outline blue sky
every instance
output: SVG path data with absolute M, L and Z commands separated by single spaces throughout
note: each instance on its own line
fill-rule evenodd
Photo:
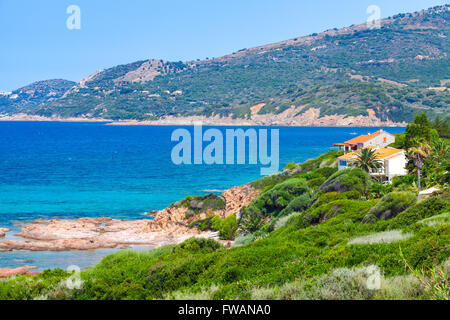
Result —
M 386 17 L 402 12 L 410 12 L 447 3 L 438 0 L 230 0 L 40 0 L 0 0 L 0 90 L 13 90 L 38 80 L 61 78 L 78 81 L 97 70 L 135 61 L 152 58 L 179 61 L 221 56 L 241 49 L 288 39 L 323 31 L 327 29 L 365 22 L 369 16 L 366 12 L 368 5 L 378 5 L 381 9 L 381 16 Z M 66 12 L 67 6 L 75 4 L 81 8 L 81 30 L 68 30 L 65 22 L 69 16 Z

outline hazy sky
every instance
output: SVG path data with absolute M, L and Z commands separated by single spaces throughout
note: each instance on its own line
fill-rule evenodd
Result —
M 365 22 L 369 15 L 365 12 L 369 5 L 378 5 L 381 9 L 381 16 L 385 17 L 404 12 L 410 12 L 447 3 L 439 0 L 200 0 L 30 0 L 0 0 L 0 90 L 12 90 L 39 80 L 58 78 L 78 81 L 97 70 L 144 59 L 157 58 L 174 61 L 221 56 L 242 49 L 297 37 L 334 28 Z M 81 10 L 81 30 L 69 30 L 65 24 L 69 16 L 66 12 L 69 5 L 77 5 Z

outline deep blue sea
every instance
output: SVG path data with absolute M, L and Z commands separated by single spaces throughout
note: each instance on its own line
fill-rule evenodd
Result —
M 260 178 L 260 165 L 174 165 L 171 160 L 172 149 L 177 143 L 171 141 L 172 132 L 181 127 L 123 126 L 110 126 L 99 123 L 17 122 L 0 122 L 0 226 L 13 229 L 7 238 L 12 240 L 14 232 L 20 231 L 20 223 L 41 219 L 91 217 L 106 216 L 124 219 L 141 219 L 143 213 L 164 208 L 172 203 L 189 195 L 200 195 L 211 192 L 219 193 L 224 190 Z M 280 169 L 290 162 L 303 162 L 330 150 L 333 143 L 346 141 L 358 135 L 374 132 L 375 128 L 292 128 L 280 127 Z M 93 265 L 112 250 L 97 250 L 86 252 L 20 252 L 0 253 L 0 267 L 16 267 L 24 265 L 33 265 L 42 268 L 66 267 L 74 264 L 83 267 Z M 385 128 L 389 133 L 403 132 L 405 128 Z M 228 128 L 218 127 L 222 132 Z

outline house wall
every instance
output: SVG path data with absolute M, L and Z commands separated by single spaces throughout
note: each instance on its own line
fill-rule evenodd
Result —
M 390 159 L 386 161 L 386 173 L 389 179 L 390 180 L 396 176 L 403 176 L 408 174 L 408 172 L 406 169 L 407 159 L 403 151 L 400 155 L 394 158 Z
M 395 142 L 395 136 L 383 131 L 381 134 L 374 138 L 365 142 L 361 148 L 363 148 L 369 146 L 387 147 L 389 145 Z M 358 147 L 360 147 L 359 144 Z
M 346 160 L 338 160 L 338 169 L 339 171 L 345 169 L 349 167 L 349 162 Z

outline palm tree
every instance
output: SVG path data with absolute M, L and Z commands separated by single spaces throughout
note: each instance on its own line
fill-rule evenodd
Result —
M 432 143 L 432 152 L 430 156 L 431 156 L 432 160 L 434 160 L 438 162 L 448 159 L 450 155 L 450 148 L 447 142 L 443 139 L 438 139 Z
M 419 194 L 421 190 L 421 169 L 423 168 L 425 160 L 430 156 L 431 151 L 431 147 L 426 142 L 422 141 L 415 141 L 414 146 L 409 149 L 407 154 L 410 159 L 414 161 L 414 165 L 417 169 L 418 187 Z
M 367 172 L 373 172 L 373 171 L 377 172 L 378 170 L 379 169 L 383 167 L 383 162 L 377 159 L 377 157 L 376 150 L 368 148 L 364 148 L 359 151 L 357 155 L 356 166 L 357 167 Z

